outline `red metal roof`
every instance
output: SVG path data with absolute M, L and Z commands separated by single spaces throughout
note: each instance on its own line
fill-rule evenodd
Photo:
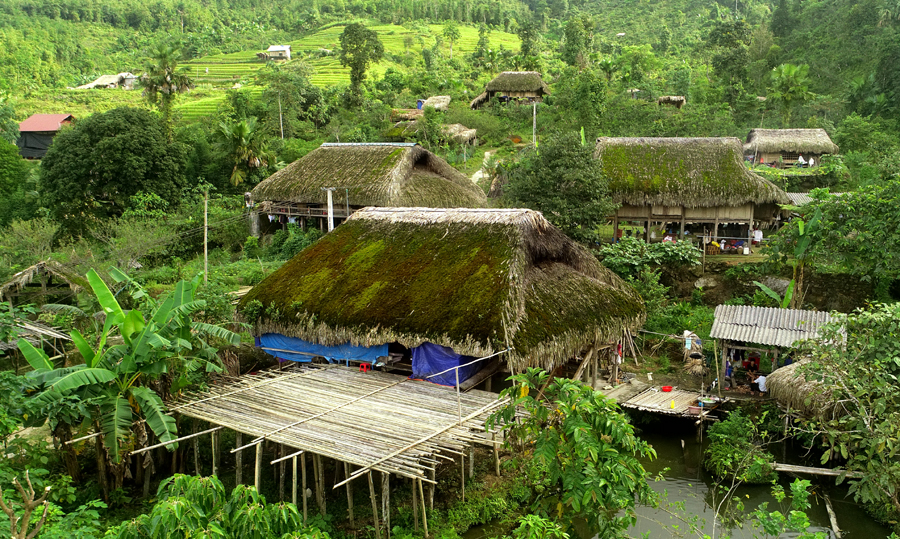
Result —
M 20 132 L 54 132 L 59 130 L 64 122 L 65 123 L 75 119 L 71 114 L 34 114 L 20 124 L 19 128 Z

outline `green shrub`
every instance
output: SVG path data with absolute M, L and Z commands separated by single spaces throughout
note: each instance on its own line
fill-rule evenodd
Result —
M 745 483 L 761 484 L 774 481 L 776 474 L 774 467 L 775 459 L 764 447 L 764 436 L 758 432 L 757 425 L 765 421 L 766 412 L 756 421 L 746 416 L 739 409 L 729 414 L 728 418 L 713 425 L 708 431 L 710 442 L 704 461 L 705 468 L 718 477 L 734 478 Z
M 630 277 L 637 276 L 645 267 L 659 267 L 666 266 L 671 267 L 694 266 L 700 264 L 702 252 L 689 242 L 671 242 L 647 243 L 640 239 L 626 236 L 622 238 L 616 243 L 601 246 L 595 253 L 604 265 L 622 277 Z

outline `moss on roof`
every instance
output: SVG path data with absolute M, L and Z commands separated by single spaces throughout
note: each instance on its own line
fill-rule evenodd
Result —
M 485 194 L 471 180 L 444 161 L 416 144 L 332 144 L 326 143 L 258 184 L 251 193 L 256 202 L 271 201 L 306 203 L 326 203 L 325 187 L 334 187 L 348 196 L 350 205 L 457 207 L 481 207 L 485 205 Z M 422 185 L 415 181 L 422 178 L 429 180 Z
M 485 355 L 513 346 L 508 358 L 512 367 L 540 366 L 552 369 L 594 341 L 609 342 L 640 326 L 646 313 L 639 295 L 627 284 L 601 265 L 592 255 L 547 222 L 539 213 L 529 210 L 440 210 L 416 208 L 366 208 L 288 262 L 247 294 L 239 305 L 242 312 L 257 299 L 266 309 L 254 322 L 256 333 L 276 332 L 324 344 L 351 343 L 369 345 L 395 341 L 411 347 L 430 341 L 469 355 Z
M 824 129 L 754 129 L 749 132 L 746 142 L 743 147 L 747 153 L 774 153 L 783 152 L 821 154 L 836 154 L 839 150 L 838 146 L 834 144 Z
M 536 92 L 541 91 L 546 94 L 549 94 L 549 88 L 543 81 L 540 73 L 534 71 L 514 72 L 501 72 L 485 86 L 485 91 L 490 92 L 507 92 L 511 91 L 522 92 Z
M 609 178 L 612 197 L 616 202 L 637 205 L 647 204 L 692 207 L 733 206 L 749 203 L 789 202 L 786 193 L 769 181 L 747 169 L 743 163 L 741 144 L 737 138 L 612 138 L 602 137 L 597 139 L 595 156 L 602 161 L 604 171 Z

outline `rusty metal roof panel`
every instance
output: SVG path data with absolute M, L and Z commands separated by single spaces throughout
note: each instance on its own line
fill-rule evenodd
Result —
M 718 305 L 715 311 L 715 317 L 710 335 L 712 338 L 771 346 L 790 346 L 797 341 L 816 337 L 821 327 L 832 320 L 827 312 L 731 305 Z

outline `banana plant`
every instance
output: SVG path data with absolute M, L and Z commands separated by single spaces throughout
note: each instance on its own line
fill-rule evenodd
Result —
M 131 429 L 135 420 L 144 420 L 160 441 L 170 441 L 178 437 L 175 419 L 168 414 L 162 397 L 146 385 L 166 374 L 174 380 L 173 387 L 176 392 L 187 384 L 187 374 L 205 367 L 207 372 L 221 370 L 215 362 L 215 350 L 202 337 L 210 334 L 233 344 L 241 342 L 239 335 L 217 326 L 193 322 L 190 315 L 205 307 L 205 301 L 193 299 L 200 279 L 179 282 L 171 294 L 155 301 L 121 271 L 111 270 L 115 279 L 133 288 L 132 297 L 152 310 L 146 317 L 139 309 L 125 311 L 96 272 L 92 269 L 86 277 L 106 317 L 95 347 L 77 329 L 70 332 L 73 342 L 84 359 L 84 364 L 56 369 L 45 353 L 23 339 L 18 340 L 18 348 L 35 371 L 29 375 L 45 388 L 36 398 L 43 404 L 50 404 L 71 395 L 94 403 L 94 417 L 101 429 L 103 443 L 113 461 L 118 462 L 132 440 Z M 110 337 L 117 335 L 121 337 L 122 344 L 109 345 Z

